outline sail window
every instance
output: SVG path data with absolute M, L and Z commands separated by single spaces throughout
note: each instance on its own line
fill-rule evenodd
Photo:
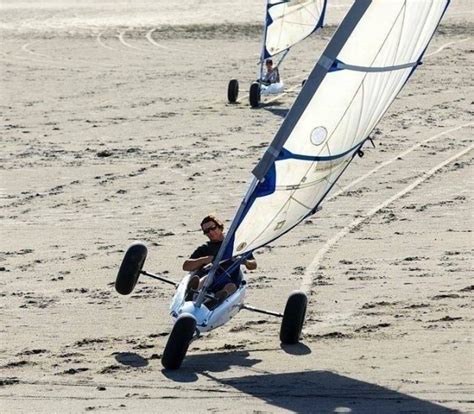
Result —
M 283 220 L 283 221 L 278 222 L 274 229 L 275 231 L 281 229 L 284 225 L 286 221 L 287 220 Z
M 310 137 L 312 144 L 316 145 L 317 146 L 321 145 L 326 139 L 327 135 L 327 131 L 325 127 L 319 126 L 318 125 L 311 133 L 311 137 Z
M 243 250 L 247 245 L 247 243 L 243 242 L 238 245 L 236 250 L 239 251 Z

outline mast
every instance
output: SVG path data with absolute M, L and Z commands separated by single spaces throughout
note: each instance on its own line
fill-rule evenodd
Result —
M 265 5 L 264 29 L 262 36 L 262 40 L 260 57 L 258 79 L 261 79 L 263 76 L 263 67 L 266 55 L 266 45 L 267 29 L 269 24 L 268 20 L 270 19 L 269 11 L 268 13 L 269 7 L 269 1 L 271 0 L 266 0 Z

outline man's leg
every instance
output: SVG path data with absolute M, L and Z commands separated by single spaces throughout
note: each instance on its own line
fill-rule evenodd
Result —
M 218 303 L 222 303 L 225 299 L 231 295 L 237 290 L 237 286 L 233 283 L 227 283 L 222 289 L 215 293 L 216 298 L 218 301 Z
M 199 276 L 195 275 L 191 276 L 188 282 L 187 289 L 186 287 L 185 301 L 189 301 L 193 300 L 195 291 L 198 289 L 200 280 L 199 281 Z

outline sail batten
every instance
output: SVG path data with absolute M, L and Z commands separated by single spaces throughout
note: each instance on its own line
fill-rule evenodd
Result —
M 380 67 L 368 66 L 362 66 L 347 64 L 343 62 L 336 61 L 333 70 L 345 70 L 343 69 L 362 72 L 387 72 L 404 69 L 408 68 L 412 68 L 418 65 L 419 63 L 418 61 L 401 64 L 389 66 Z

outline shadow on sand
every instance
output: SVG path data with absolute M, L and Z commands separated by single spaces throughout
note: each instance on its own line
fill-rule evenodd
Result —
M 114 355 L 117 362 L 121 363 L 123 365 L 134 367 L 143 367 L 148 365 L 148 360 L 139 355 L 135 353 L 123 352 L 121 352 Z
M 163 375 L 172 380 L 178 382 L 193 382 L 198 380 L 198 374 L 213 372 L 224 372 L 228 370 L 233 366 L 246 367 L 250 367 L 262 361 L 259 359 L 250 359 L 248 351 L 233 351 L 229 352 L 209 353 L 208 354 L 192 355 L 187 356 L 182 366 L 179 370 L 162 370 Z
M 289 109 L 287 109 L 275 107 L 276 102 L 274 102 L 270 104 L 261 104 L 261 108 L 272 113 L 273 114 L 278 116 L 282 118 L 285 118 L 289 111 Z
M 176 371 L 162 370 L 163 375 L 173 381 L 183 383 L 197 381 L 199 374 L 226 386 L 231 387 L 243 393 L 262 400 L 271 406 L 297 413 L 307 414 L 314 413 L 382 413 L 386 414 L 395 413 L 456 413 L 457 411 L 395 391 L 373 384 L 330 372 L 326 371 L 309 371 L 282 373 L 260 372 L 256 374 L 231 378 L 219 378 L 216 373 L 227 371 L 233 366 L 250 368 L 259 363 L 261 359 L 251 358 L 248 351 L 235 351 L 194 355 L 187 357 L 181 369 Z M 310 349 L 304 345 L 299 347 L 286 347 L 285 352 L 297 355 L 304 355 Z
M 299 342 L 299 343 L 293 345 L 289 345 L 281 344 L 281 349 L 288 354 L 295 355 L 306 355 L 311 354 L 311 349 L 303 343 Z
M 382 413 L 386 414 L 395 413 L 452 413 L 459 412 L 454 410 L 395 391 L 376 385 L 326 371 L 304 371 L 291 373 L 268 373 L 261 375 L 252 375 L 241 377 L 220 379 L 207 372 L 206 376 L 224 385 L 230 386 L 244 393 L 265 401 L 267 404 L 297 413 Z

